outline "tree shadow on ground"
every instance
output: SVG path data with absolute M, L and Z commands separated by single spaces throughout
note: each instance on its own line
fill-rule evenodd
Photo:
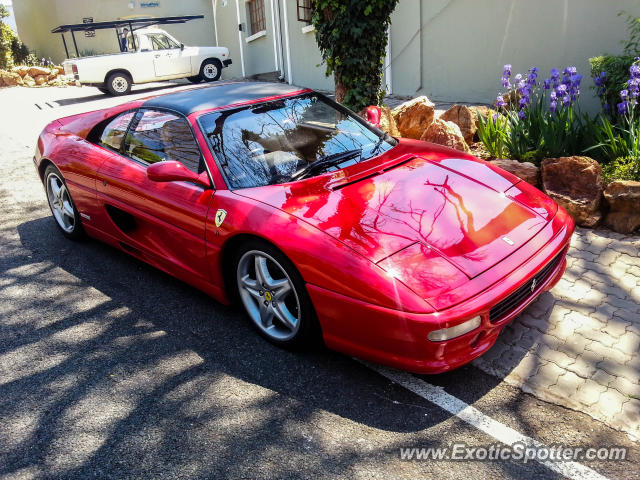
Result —
M 72 244 L 58 233 L 51 218 L 41 218 L 18 225 L 19 238 L 28 253 L 1 258 L 2 298 L 29 297 L 18 312 L 8 301 L 2 307 L 0 359 L 4 362 L 1 389 L 0 418 L 7 420 L 2 435 L 0 475 L 36 470 L 48 477 L 83 478 L 91 474 L 115 479 L 130 476 L 154 477 L 205 476 L 257 477 L 300 478 L 312 471 L 349 476 L 354 468 L 398 462 L 398 447 L 446 445 L 450 438 L 469 429 L 459 422 L 450 422 L 451 415 L 344 356 L 324 349 L 301 353 L 280 350 L 261 339 L 241 313 L 221 305 L 200 292 L 108 246 L 92 241 Z M 545 467 L 502 462 L 487 468 L 521 478 L 538 478 Z M 467 403 L 483 396 L 500 381 L 491 377 L 466 395 Z M 352 438 L 335 426 L 344 418 L 362 437 Z M 423 469 L 423 465 L 400 462 L 397 469 Z M 369 442 L 380 434 L 386 439 L 384 445 Z

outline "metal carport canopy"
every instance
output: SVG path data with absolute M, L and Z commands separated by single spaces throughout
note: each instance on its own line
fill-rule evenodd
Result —
M 154 25 L 165 24 L 175 24 L 186 23 L 187 21 L 204 18 L 204 15 L 187 15 L 183 16 L 155 17 L 138 18 L 101 22 L 96 22 L 75 24 L 61 25 L 51 30 L 51 33 L 61 33 L 67 57 L 69 56 L 64 35 L 65 32 L 71 32 L 77 57 L 79 56 L 76 42 L 74 32 L 78 31 L 97 30 L 122 27 L 129 27 L 131 32 L 136 30 Z

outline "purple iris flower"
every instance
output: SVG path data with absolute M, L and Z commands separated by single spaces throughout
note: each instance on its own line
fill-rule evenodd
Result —
M 569 107 L 570 106 L 572 102 L 572 98 L 568 95 L 565 95 L 563 98 L 563 104 L 565 107 Z
M 546 78 L 544 81 L 543 88 L 546 90 L 550 90 L 551 86 L 551 80 L 550 78 Z
M 617 104 L 617 108 L 618 114 L 622 115 L 627 113 L 627 107 L 628 103 L 625 101 L 624 101 Z
M 640 78 L 640 66 L 636 65 L 632 65 L 629 69 L 629 71 L 631 75 L 632 78 Z
M 526 114 L 524 110 L 520 110 L 518 113 L 519 118 L 522 119 L 526 118 Z
M 626 89 L 620 91 L 620 96 L 622 100 L 627 100 L 629 93 L 630 92 Z
M 504 100 L 503 96 L 499 95 L 496 100 L 496 104 L 497 108 L 501 108 L 505 106 L 506 106 L 506 102 Z
M 557 108 L 557 102 L 555 100 L 550 102 L 550 107 L 549 107 L 551 112 L 556 112 Z
M 553 91 L 551 91 L 550 95 L 550 99 L 553 101 L 555 101 L 557 97 L 557 94 L 555 90 Z
M 502 84 L 503 88 L 509 88 L 510 86 L 510 82 L 509 77 L 505 76 L 502 76 Z
M 511 64 L 508 64 L 504 65 L 503 75 L 506 76 L 511 76 L 511 72 L 512 66 Z

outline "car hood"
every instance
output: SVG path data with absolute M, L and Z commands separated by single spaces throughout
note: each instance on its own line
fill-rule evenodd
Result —
M 403 270 L 408 264 L 416 263 L 418 250 L 424 259 L 438 262 L 461 281 L 475 277 L 502 260 L 523 245 L 545 226 L 555 213 L 556 204 L 532 187 L 518 188 L 518 178 L 471 157 L 451 158 L 451 150 L 426 151 L 415 154 L 407 151 L 406 144 L 395 147 L 401 155 L 373 160 L 373 167 L 353 173 L 346 169 L 305 181 L 236 191 L 241 194 L 265 202 L 315 226 L 385 268 L 385 260 L 407 248 L 406 255 L 397 257 L 396 266 Z M 417 243 L 421 248 L 409 248 Z

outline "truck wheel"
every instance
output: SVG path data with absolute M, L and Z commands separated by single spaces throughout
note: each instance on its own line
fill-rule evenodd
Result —
M 222 66 L 221 62 L 217 59 L 208 59 L 203 62 L 201 66 L 200 73 L 199 77 L 206 82 L 210 82 L 218 80 L 221 76 Z
M 125 95 L 130 93 L 132 85 L 132 80 L 130 76 L 126 73 L 122 72 L 116 72 L 109 75 L 106 82 L 106 86 L 110 94 L 116 96 Z
M 100 92 L 104 94 L 108 94 L 110 93 L 108 89 L 103 87 L 96 87 Z
M 195 84 L 199 83 L 203 80 L 202 79 L 199 74 L 195 76 L 187 77 L 187 80 L 192 83 Z

